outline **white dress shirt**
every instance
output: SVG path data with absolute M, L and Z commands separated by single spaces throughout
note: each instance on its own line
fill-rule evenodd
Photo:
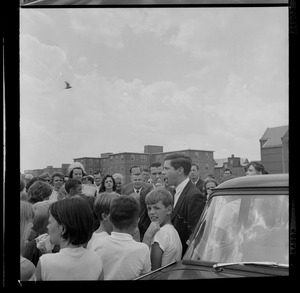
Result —
M 189 178 L 187 178 L 183 181 L 175 188 L 176 192 L 174 196 L 174 208 L 176 204 L 180 196 L 180 195 L 187 184 L 189 180 Z

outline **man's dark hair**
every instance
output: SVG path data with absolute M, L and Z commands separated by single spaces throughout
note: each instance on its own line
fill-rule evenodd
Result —
M 176 170 L 181 167 L 184 169 L 184 175 L 188 176 L 191 170 L 191 166 L 192 162 L 190 157 L 181 152 L 178 152 L 167 155 L 164 159 L 165 161 L 167 160 L 171 160 L 170 165 Z
M 134 168 L 138 168 L 142 171 L 141 167 L 137 165 L 132 165 L 134 166 L 131 166 L 129 170 L 130 172 L 131 175 L 132 173 L 132 169 Z
M 153 167 L 157 168 L 162 166 L 162 163 L 158 161 L 157 161 L 155 162 L 154 162 L 150 165 L 150 170 L 151 168 L 152 167 Z
M 200 168 L 198 164 L 194 163 L 193 164 L 192 162 L 191 167 L 194 166 L 196 167 L 199 172 L 199 170 Z
M 69 194 L 70 190 L 72 189 L 76 189 L 78 185 L 81 185 L 82 184 L 81 181 L 76 179 L 70 178 L 65 184 L 65 189 L 68 194 Z

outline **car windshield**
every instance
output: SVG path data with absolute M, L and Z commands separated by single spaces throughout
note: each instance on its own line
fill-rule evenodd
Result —
M 190 260 L 196 260 L 216 262 L 235 262 L 270 261 L 288 265 L 289 261 L 289 249 L 288 226 L 289 222 L 288 211 L 288 195 L 244 196 L 216 196 L 211 199 L 201 219 L 201 221 L 195 234 L 183 259 Z

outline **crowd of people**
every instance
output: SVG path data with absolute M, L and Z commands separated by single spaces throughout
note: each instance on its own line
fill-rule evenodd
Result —
M 78 280 L 131 280 L 170 263 L 181 259 L 188 247 L 189 239 L 200 217 L 209 196 L 218 183 L 213 174 L 208 174 L 202 181 L 199 166 L 183 153 L 174 153 L 166 156 L 163 163 L 159 162 L 152 163 L 149 168 L 144 170 L 135 165 L 130 168 L 131 183 L 125 184 L 121 173 L 100 175 L 100 171 L 93 175 L 87 175 L 82 164 L 78 162 L 70 164 L 67 177 L 58 171 L 51 174 L 45 172 L 37 177 L 27 174 L 20 184 L 20 281 Z M 256 162 L 250 162 L 246 168 L 246 175 L 267 174 L 263 166 Z

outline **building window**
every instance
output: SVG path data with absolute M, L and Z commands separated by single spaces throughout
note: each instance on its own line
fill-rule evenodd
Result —
M 113 161 L 113 156 L 110 156 L 110 161 Z
M 205 153 L 205 157 L 208 161 L 209 157 L 209 155 L 206 151 Z
M 199 152 L 195 152 L 195 158 L 198 159 L 199 157 Z
M 89 165 L 93 165 L 93 160 L 91 159 L 89 159 Z
M 131 154 L 131 161 L 134 161 L 135 159 L 135 155 Z
M 125 159 L 124 158 L 123 155 L 120 156 L 121 160 Z
M 117 156 L 116 154 L 115 159 L 118 160 L 118 155 Z

